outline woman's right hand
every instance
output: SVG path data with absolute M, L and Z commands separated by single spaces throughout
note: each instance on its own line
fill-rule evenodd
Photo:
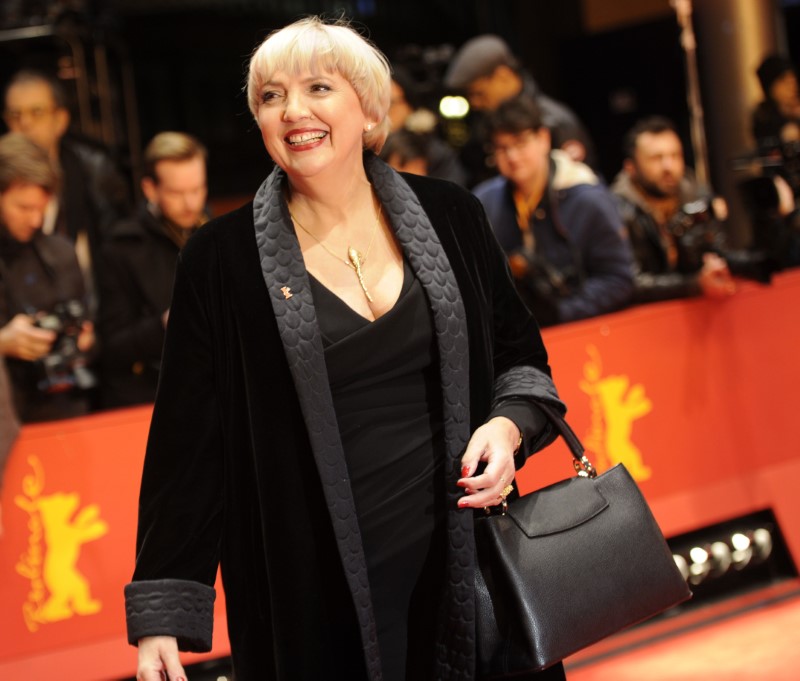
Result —
M 137 681 L 188 681 L 185 672 L 180 662 L 176 637 L 164 636 L 143 637 L 138 642 L 138 658 Z

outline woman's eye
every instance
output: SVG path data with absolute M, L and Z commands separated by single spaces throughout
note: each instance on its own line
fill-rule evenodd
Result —
M 262 103 L 269 103 L 275 101 L 279 96 L 277 92 L 273 91 L 265 91 L 262 95 Z
M 316 83 L 311 86 L 311 92 L 323 93 L 328 92 L 332 89 L 329 85 L 321 83 Z

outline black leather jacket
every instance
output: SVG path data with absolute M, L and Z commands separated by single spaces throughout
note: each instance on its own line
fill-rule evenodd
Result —
M 634 302 L 640 303 L 701 295 L 698 273 L 702 265 L 702 259 L 688 249 L 678 249 L 677 263 L 670 265 L 666 246 L 662 239 L 657 221 L 642 198 L 632 184 L 627 174 L 623 171 L 616 177 L 611 189 L 617 202 L 619 212 L 627 229 L 634 255 L 636 269 Z M 699 200 L 707 200 L 711 197 L 693 182 L 684 177 L 679 190 L 680 205 Z

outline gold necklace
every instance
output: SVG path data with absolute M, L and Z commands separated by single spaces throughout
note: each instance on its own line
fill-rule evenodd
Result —
M 337 260 L 343 263 L 354 270 L 365 296 L 370 303 L 374 302 L 364 282 L 362 269 L 371 250 L 376 237 L 378 225 L 380 221 L 376 208 L 375 223 L 368 247 L 364 255 L 352 246 L 348 246 L 347 251 L 348 260 L 342 259 L 315 235 L 299 222 L 296 216 L 289 211 L 290 216 L 294 223 L 315 240 L 327 252 Z

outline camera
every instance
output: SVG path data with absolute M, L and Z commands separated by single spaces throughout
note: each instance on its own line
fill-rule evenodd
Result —
M 714 211 L 713 204 L 709 199 L 702 198 L 682 205 L 667 226 L 675 240 L 678 253 L 679 269 L 690 272 L 699 270 L 703 264 L 703 254 L 717 250 L 719 239 L 719 221 Z
M 779 234 L 775 233 L 775 224 L 770 231 L 757 225 L 757 237 L 752 248 L 746 249 L 729 249 L 724 246 L 724 237 L 719 228 L 720 221 L 714 211 L 712 201 L 701 199 L 683 205 L 675 215 L 669 226 L 676 241 L 680 266 L 685 271 L 699 271 L 703 265 L 704 253 L 715 252 L 724 259 L 732 275 L 766 284 L 771 282 L 773 274 L 781 269 L 781 252 L 784 248 Z M 761 178 L 762 182 L 773 183 L 769 178 Z
M 784 178 L 791 188 L 795 196 L 800 196 L 800 140 L 784 140 L 778 137 L 761 140 L 757 154 L 751 160 L 761 167 L 766 177 L 780 176 Z
M 529 309 L 534 315 L 540 327 L 550 326 L 559 323 L 559 301 L 573 294 L 577 283 L 580 281 L 580 274 L 577 267 L 574 263 L 557 267 L 546 258 L 525 248 L 521 248 L 509 255 L 509 263 L 518 293 Z
M 78 339 L 87 316 L 84 304 L 80 300 L 75 299 L 55 304 L 53 312 L 37 313 L 34 317 L 34 323 L 37 327 L 55 332 L 57 336 L 49 353 L 35 362 L 38 373 L 37 387 L 41 392 L 50 393 L 63 392 L 74 389 L 88 389 L 96 386 L 96 378 L 88 367 L 88 359 L 78 346 Z

